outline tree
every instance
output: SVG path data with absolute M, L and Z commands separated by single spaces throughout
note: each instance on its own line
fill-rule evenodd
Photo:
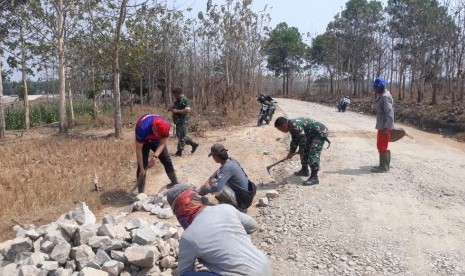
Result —
M 368 68 L 368 64 L 373 61 L 374 57 L 373 53 L 373 49 L 377 47 L 377 43 L 375 37 L 377 32 L 382 30 L 380 23 L 383 19 L 381 2 L 377 1 L 357 0 L 351 0 L 346 3 L 345 9 L 334 18 L 336 19 L 328 24 L 327 31 L 337 37 L 340 41 L 338 50 L 342 58 L 340 62 L 341 71 L 347 74 L 352 81 L 353 93 L 356 94 L 361 91 L 358 81 L 363 79 Z
M 262 61 L 260 51 L 265 40 L 263 23 L 267 21 L 266 10 L 262 13 L 256 13 L 251 10 L 251 1 L 226 0 L 222 5 L 212 5 L 211 1 L 207 2 L 206 13 L 201 12 L 198 16 L 201 24 L 197 29 L 198 36 L 191 40 L 196 42 L 197 37 L 200 42 L 191 46 L 192 51 L 187 56 L 192 60 L 192 52 L 200 53 L 200 61 L 198 79 L 203 85 L 201 92 L 211 88 L 214 92 L 216 104 L 223 107 L 223 114 L 227 113 L 227 105 L 232 103 L 234 109 L 235 100 L 231 102 L 231 98 L 244 100 L 248 93 L 258 92 L 258 87 L 253 86 L 259 82 L 260 65 Z M 201 96 L 207 102 L 212 100 Z M 216 83 L 215 87 L 209 87 L 212 83 Z
M 421 0 L 417 1 L 403 0 L 390 0 L 388 3 L 387 12 L 391 17 L 389 21 L 389 27 L 390 35 L 397 41 L 396 50 L 401 51 L 400 54 L 411 69 L 411 84 L 417 81 L 417 102 L 422 102 L 424 97 L 423 93 L 426 82 L 431 82 L 433 88 L 432 99 L 432 103 L 436 103 L 436 96 L 440 77 L 441 79 L 442 68 L 441 62 L 444 57 L 444 50 L 448 42 L 448 37 L 453 37 L 456 32 L 455 24 L 452 19 L 447 13 L 446 8 L 442 6 L 435 0 Z
M 8 20 L 5 20 L 8 16 L 6 5 L 1 4 L 1 0 L 0 1 L 0 139 L 5 139 L 5 126 L 6 128 L 5 119 L 5 115 L 3 101 L 3 73 L 2 69 L 3 51 L 2 47 L 1 47 L 5 38 L 8 34 L 9 24 Z
M 12 11 L 13 16 L 11 18 L 13 23 L 12 25 L 12 29 L 17 31 L 17 37 L 14 37 L 13 32 L 10 32 L 10 39 L 14 39 L 7 44 L 11 52 L 18 51 L 19 61 L 19 65 L 16 56 L 10 56 L 8 59 L 9 66 L 12 68 L 20 67 L 21 75 L 21 97 L 23 98 L 24 108 L 24 121 L 25 131 L 28 131 L 30 127 L 30 116 L 28 98 L 29 93 L 27 79 L 27 75 L 32 72 L 28 67 L 27 60 L 33 59 L 32 54 L 33 45 L 30 41 L 33 34 L 27 31 L 27 19 L 29 15 L 23 7 L 12 7 L 13 13 Z
M 182 43 L 187 43 L 187 39 L 183 35 L 190 31 L 182 26 L 185 26 L 183 14 L 179 11 L 170 9 L 165 5 L 157 4 L 151 7 L 145 7 L 136 11 L 136 15 L 132 19 L 128 18 L 126 25 L 127 29 L 126 46 L 122 48 L 123 53 L 122 57 L 124 74 L 128 79 L 139 79 L 139 84 L 132 84 L 131 89 L 133 90 L 138 86 L 138 92 L 142 96 L 144 89 L 144 79 L 149 88 L 148 92 L 150 100 L 155 85 L 159 87 L 161 91 L 161 99 L 165 105 L 170 105 L 170 93 L 164 93 L 170 90 L 171 85 L 179 85 L 183 83 L 183 74 L 185 73 L 182 62 L 185 52 L 182 48 Z M 172 83 L 176 80 L 176 84 Z
M 112 54 L 113 58 L 113 73 L 114 97 L 113 101 L 114 113 L 114 120 L 115 138 L 121 138 L 122 132 L 122 118 L 121 114 L 120 85 L 120 79 L 121 75 L 119 63 L 120 47 L 121 30 L 123 25 L 126 18 L 126 14 L 127 4 L 128 0 L 122 0 L 122 1 L 119 7 L 119 14 L 118 19 L 116 23 L 114 35 L 114 46 Z
M 455 71 L 451 77 L 453 81 L 454 85 L 454 89 L 452 91 L 452 103 L 455 103 L 456 97 L 456 91 L 458 94 L 458 100 L 463 101 L 465 97 L 465 37 L 465 1 L 461 0 L 462 1 L 457 2 L 453 8 L 453 12 L 455 21 L 458 28 L 456 30 L 457 46 L 452 48 L 454 49 L 452 57 L 454 66 L 453 70 Z
M 69 76 L 70 80 L 68 86 L 73 88 L 73 91 L 93 100 L 93 116 L 98 115 L 102 92 L 105 90 L 112 90 L 112 57 L 111 53 L 113 48 L 113 37 L 112 39 L 113 28 L 111 20 L 112 16 L 108 14 L 107 6 L 102 4 L 98 1 L 87 1 L 79 8 L 80 14 L 76 25 L 76 29 L 73 33 L 68 34 L 67 47 L 69 70 Z
M 5 139 L 5 115 L 3 103 L 3 82 L 2 65 L 1 58 L 2 60 L 1 48 L 0 50 L 0 140 Z
M 20 61 L 22 76 L 22 96 L 24 103 L 25 130 L 28 131 L 30 125 L 28 97 L 27 80 L 26 73 L 31 71 L 26 66 L 26 58 L 31 57 L 27 52 L 30 45 L 26 40 L 26 36 L 31 35 L 26 33 L 25 28 L 27 15 L 25 13 L 25 8 L 26 0 L 11 0 L 9 1 L 4 1 L 0 2 L 0 14 L 6 16 L 3 18 L 9 18 L 4 22 L 0 22 L 0 40 L 7 50 L 13 55 L 8 57 L 7 60 L 11 68 L 16 68 L 17 62 L 14 54 L 13 54 L 17 47 L 19 47 L 20 57 L 21 63 Z M 4 137 L 5 123 L 3 104 L 1 104 L 0 111 L 1 129 L 0 138 Z M 0 60 L 2 60 L 4 50 L 0 49 Z M 18 31 L 17 38 L 15 41 L 15 31 Z M 3 94 L 3 90 L 0 96 L 0 99 Z
M 312 64 L 322 66 L 326 69 L 330 77 L 330 92 L 334 94 L 334 87 L 333 83 L 338 64 L 338 53 L 337 48 L 338 42 L 336 36 L 329 32 L 325 32 L 324 34 L 316 36 L 312 41 L 312 45 L 307 54 L 307 60 Z
M 301 35 L 298 29 L 294 27 L 290 27 L 285 23 L 279 23 L 271 32 L 269 40 L 265 43 L 264 52 L 268 55 L 267 62 L 267 68 L 275 73 L 276 76 L 283 75 L 282 92 L 284 94 L 289 94 L 289 78 L 293 71 L 298 70 L 299 68 L 306 50 L 306 44 L 303 43 Z
M 27 8 L 31 15 L 31 19 L 28 25 L 29 28 L 37 32 L 39 47 L 40 52 L 37 54 L 42 56 L 42 64 L 58 61 L 59 97 L 59 133 L 66 133 L 68 130 L 68 126 L 66 110 L 66 54 L 67 38 L 71 28 L 75 25 L 73 23 L 79 14 L 79 1 L 71 0 L 49 0 L 45 1 L 33 0 L 29 0 Z

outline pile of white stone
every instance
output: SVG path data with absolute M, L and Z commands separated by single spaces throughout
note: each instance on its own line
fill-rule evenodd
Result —
M 103 218 L 102 223 L 97 223 L 96 218 L 85 203 L 78 203 L 76 208 L 61 216 L 57 221 L 37 228 L 33 226 L 15 226 L 16 238 L 0 244 L 0 275 L 44 275 L 53 276 L 76 275 L 82 276 L 97 275 L 172 275 L 176 268 L 179 245 L 179 238 L 183 230 L 179 227 L 168 222 L 160 221 L 150 224 L 143 218 L 124 219 L 127 214 L 135 210 L 149 211 L 161 218 L 168 218 L 173 216 L 165 197 L 161 194 L 154 196 L 140 194 L 132 205 L 125 207 L 117 216 L 107 215 Z

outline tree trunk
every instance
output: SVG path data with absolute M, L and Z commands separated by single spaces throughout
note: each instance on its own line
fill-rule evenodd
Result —
M 153 87 L 152 78 L 150 73 L 148 73 L 147 80 L 148 88 L 147 86 L 148 91 L 147 98 L 147 104 L 150 105 L 153 101 L 152 102 L 153 94 Z
M 196 45 L 196 33 L 194 27 L 195 26 L 192 26 L 193 42 L 193 53 L 191 53 L 191 63 L 193 67 L 193 69 L 191 73 L 192 75 L 191 79 L 192 87 L 192 99 L 194 104 L 198 102 L 197 87 L 197 66 L 196 68 L 197 63 L 196 63 L 194 58 L 197 56 Z
M 464 73 L 461 73 L 461 75 L 459 79 L 459 96 L 458 101 L 463 102 L 463 100 L 465 96 L 465 82 Z
M 66 133 L 68 130 L 66 111 L 66 93 L 65 89 L 66 85 L 65 70 L 65 53 L 64 49 L 65 29 L 65 15 L 64 17 L 65 10 L 63 0 L 55 0 L 55 6 L 57 13 L 57 27 L 56 40 L 58 53 L 59 69 L 59 93 L 60 97 L 59 104 L 59 133 Z
M 28 98 L 27 76 L 26 59 L 26 55 L 25 51 L 26 51 L 24 44 L 23 30 L 21 27 L 20 31 L 21 41 L 21 66 L 22 80 L 22 84 L 21 89 L 23 93 L 24 108 L 25 124 L 25 131 L 28 131 L 30 128 L 30 116 Z
M 75 119 L 74 109 L 73 104 L 73 98 L 72 94 L 71 85 L 68 85 L 68 97 L 70 109 L 71 125 L 74 125 Z
M 394 52 L 395 51 L 391 50 L 391 59 L 390 74 L 390 78 L 389 82 L 391 93 L 392 91 L 392 86 L 394 75 L 394 70 L 393 70 L 396 65 L 395 63 L 394 65 Z M 394 44 L 394 40 L 392 38 L 391 40 L 391 46 L 395 45 Z M 399 94 L 400 96 L 400 91 Z
M 286 73 L 286 94 L 288 97 L 289 93 L 289 68 Z
M 284 72 L 283 73 L 282 88 L 282 94 L 285 95 L 285 90 L 286 84 L 285 86 L 286 80 L 286 76 Z
M 413 98 L 413 93 L 414 87 L 415 77 L 413 69 L 412 70 L 412 71 L 410 75 L 410 83 L 409 92 L 410 94 L 409 97 L 411 101 Z
M 126 10 L 127 0 L 123 0 L 121 4 L 118 21 L 116 26 L 114 42 L 113 63 L 113 71 L 114 93 L 113 105 L 114 109 L 114 120 L 115 138 L 122 138 L 122 117 L 121 110 L 120 87 L 120 79 L 119 56 L 119 52 L 120 48 L 119 45 L 120 41 L 121 29 L 125 19 L 126 14 Z
M 330 73 L 330 94 L 333 94 L 334 92 L 334 78 L 333 74 Z
M 142 107 L 144 105 L 143 102 L 143 86 L 142 88 L 143 82 L 143 78 L 141 75 L 140 80 L 140 87 L 139 91 L 141 102 Z
M 440 56 L 439 51 L 439 49 L 436 49 L 435 54 L 434 65 L 432 83 L 432 99 L 431 103 L 433 104 L 437 104 L 437 97 L 438 91 L 440 87 L 440 71 L 441 71 L 439 63 Z
M 6 135 L 5 134 L 6 127 L 5 120 L 5 115 L 3 101 L 3 81 L 1 71 L 2 73 L 2 62 L 0 62 L 0 140 L 1 140 L 5 139 Z M 0 59 L 1 61 L 3 57 L 1 54 L 1 50 L 0 52 Z
M 93 96 L 92 101 L 93 99 L 93 115 L 95 119 L 99 111 L 99 106 L 100 100 L 99 102 L 100 96 L 100 94 L 97 90 L 95 79 L 95 74 L 94 59 L 92 55 L 91 62 L 91 89 L 93 90 L 92 94 Z M 93 32 L 90 33 L 93 34 Z
M 423 92 L 422 90 L 424 86 L 425 82 L 425 80 L 421 79 L 418 80 L 417 93 L 417 103 L 421 103 L 423 99 Z

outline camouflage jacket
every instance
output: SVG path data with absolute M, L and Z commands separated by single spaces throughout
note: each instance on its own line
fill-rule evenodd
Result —
M 309 118 L 298 118 L 294 119 L 288 119 L 289 131 L 291 135 L 292 139 L 290 145 L 290 153 L 295 153 L 298 147 L 303 148 L 307 147 L 311 140 L 316 139 L 325 139 L 328 135 L 328 129 L 321 123 Z
M 187 97 L 183 95 L 182 95 L 180 99 L 175 101 L 173 104 L 172 108 L 175 109 L 182 110 L 188 107 L 190 107 L 190 103 Z M 175 124 L 181 124 L 187 122 L 189 118 L 189 113 L 185 114 L 173 114 L 173 120 Z

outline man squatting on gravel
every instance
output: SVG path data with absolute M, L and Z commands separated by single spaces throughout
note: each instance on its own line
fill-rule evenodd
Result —
M 217 143 L 211 146 L 211 150 L 208 156 L 213 158 L 214 162 L 221 164 L 221 167 L 200 187 L 198 193 L 202 196 L 202 202 L 206 205 L 210 205 L 207 194 L 214 194 L 219 203 L 224 203 L 232 205 L 242 212 L 246 212 L 246 209 L 240 208 L 242 198 L 237 198 L 236 190 L 239 190 L 247 193 L 249 180 L 245 172 L 237 160 L 229 157 L 227 149 L 221 143 Z

